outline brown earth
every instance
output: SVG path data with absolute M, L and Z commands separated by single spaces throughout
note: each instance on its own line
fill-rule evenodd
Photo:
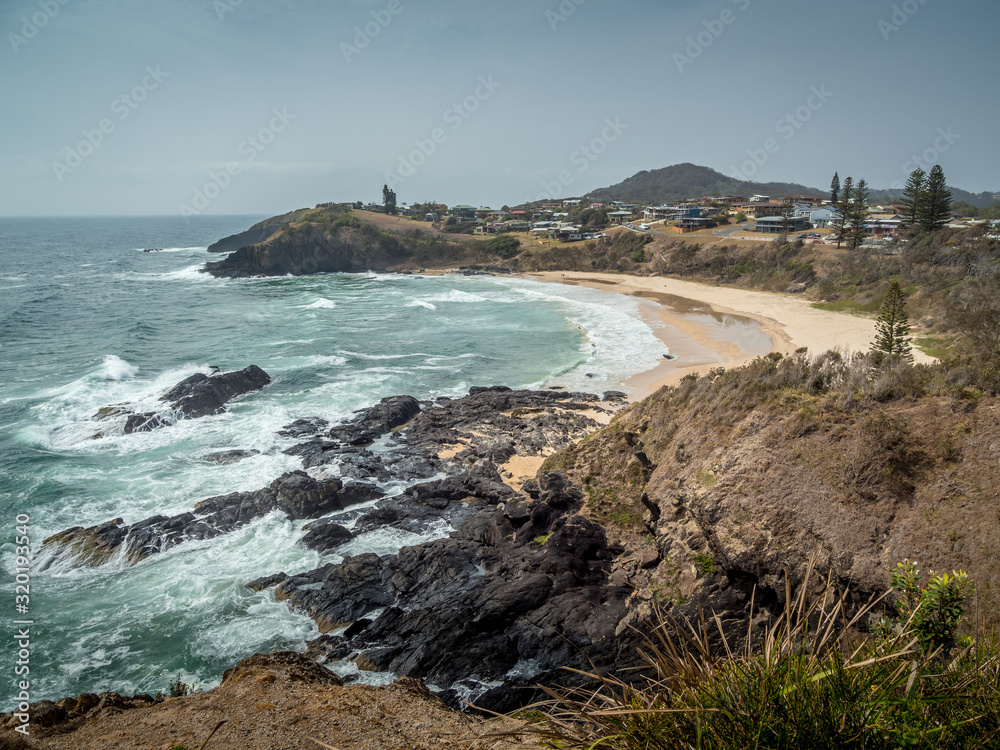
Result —
M 456 234 L 448 233 L 436 228 L 429 222 L 419 221 L 409 217 L 391 215 L 355 209 L 354 213 L 358 218 L 367 223 L 373 224 L 381 229 L 404 234 L 416 231 L 444 239 L 481 241 L 488 238 L 484 235 Z
M 339 750 L 434 750 L 465 747 L 487 750 L 512 750 L 523 745 L 489 736 L 518 729 L 522 724 L 512 719 L 490 720 L 467 716 L 448 708 L 419 681 L 403 677 L 387 687 L 341 686 L 336 676 L 303 656 L 287 652 L 249 657 L 227 673 L 219 687 L 139 708 L 92 710 L 83 718 L 44 728 L 32 725 L 30 743 L 22 747 L 58 750 L 195 750 L 209 750 L 320 750 L 324 745 Z M 6 729 L 0 735 L 0 748 L 19 736 Z

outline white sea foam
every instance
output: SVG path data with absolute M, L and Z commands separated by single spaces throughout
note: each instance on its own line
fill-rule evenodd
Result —
M 203 264 L 199 263 L 171 271 L 163 272 L 143 272 L 129 271 L 115 274 L 116 279 L 128 281 L 161 281 L 204 282 L 214 282 L 221 285 L 225 280 L 217 279 L 209 274 L 201 271 Z
M 386 360 L 398 360 L 417 357 L 431 357 L 432 355 L 426 353 L 418 352 L 404 354 L 386 355 L 380 355 L 363 353 L 345 350 L 338 350 L 339 354 L 363 360 L 377 361 Z
M 497 281 L 508 287 L 524 300 L 552 304 L 565 315 L 569 322 L 579 328 L 584 337 L 581 353 L 583 357 L 579 363 L 547 381 L 585 390 L 618 387 L 630 376 L 653 368 L 661 362 L 665 347 L 641 317 L 640 305 L 646 303 L 633 297 L 578 287 L 556 287 L 552 284 L 519 279 L 505 279 Z
M 432 311 L 436 311 L 438 309 L 437 306 L 432 303 L 425 300 L 418 299 L 414 299 L 405 306 L 407 307 L 421 307 Z
M 131 379 L 135 377 L 138 372 L 138 368 L 115 355 L 108 355 L 104 357 L 103 371 L 104 380 L 118 381 Z
M 320 298 L 320 299 L 310 304 L 302 306 L 305 309 L 334 309 L 338 306 L 335 301 L 325 298 Z
M 455 289 L 453 289 L 445 293 L 427 297 L 426 301 L 433 303 L 474 303 L 487 301 L 488 297 Z
M 203 252 L 207 251 L 207 246 L 195 246 L 193 247 L 179 247 L 158 249 L 154 252 L 161 253 L 195 252 Z M 135 252 L 145 252 L 147 248 L 136 248 Z

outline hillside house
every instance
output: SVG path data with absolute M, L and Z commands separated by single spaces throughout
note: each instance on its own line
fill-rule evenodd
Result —
M 811 212 L 809 216 L 810 223 L 816 228 L 825 228 L 829 227 L 833 220 L 834 216 L 834 211 L 828 208 L 820 208 Z
M 813 207 L 817 208 L 823 206 L 827 202 L 824 197 L 806 194 L 794 194 L 786 197 L 787 198 L 791 198 L 794 203 L 798 205 Z
M 769 234 L 781 234 L 784 230 L 784 219 L 780 216 L 765 216 L 756 218 L 755 227 L 752 231 Z M 789 219 L 787 232 L 801 232 L 810 228 L 810 223 L 808 218 L 804 217 L 797 217 Z

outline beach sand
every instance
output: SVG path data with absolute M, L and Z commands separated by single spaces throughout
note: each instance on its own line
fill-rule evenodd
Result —
M 663 277 L 644 277 L 605 273 L 555 271 L 534 273 L 526 276 L 543 281 L 576 285 L 635 296 L 658 303 L 656 307 L 643 305 L 643 313 L 656 334 L 676 360 L 667 360 L 653 369 L 635 376 L 625 383 L 633 400 L 641 399 L 666 385 L 674 385 L 687 374 L 704 374 L 711 368 L 740 366 L 769 351 L 789 354 L 805 346 L 813 356 L 834 348 L 845 353 L 868 351 L 875 337 L 875 320 L 849 314 L 825 311 L 812 307 L 810 300 L 791 295 L 722 287 Z M 755 321 L 760 332 L 771 339 L 762 348 L 759 335 L 746 342 L 727 334 L 733 323 Z M 914 349 L 914 360 L 919 363 L 932 363 L 935 359 Z

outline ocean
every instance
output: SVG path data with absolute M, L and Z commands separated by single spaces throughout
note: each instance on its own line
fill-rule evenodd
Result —
M 299 460 L 282 452 L 297 441 L 276 435 L 281 427 L 301 417 L 320 416 L 334 423 L 388 395 L 408 394 L 420 399 L 463 395 L 471 386 L 562 387 L 600 393 L 661 362 L 666 348 L 643 319 L 642 306 L 652 303 L 620 295 L 517 278 L 359 274 L 221 281 L 199 271 L 208 245 L 265 217 L 173 217 L 0 219 L 0 562 L 7 585 L 0 589 L 0 621 L 30 620 L 31 700 L 113 690 L 123 694 L 164 691 L 175 676 L 202 689 L 218 684 L 223 671 L 252 653 L 284 648 L 300 650 L 319 634 L 312 620 L 275 601 L 273 590 L 254 593 L 243 583 L 279 571 L 293 574 L 358 552 L 390 553 L 424 538 L 400 532 L 376 532 L 353 539 L 340 555 L 322 556 L 298 544 L 303 524 L 274 514 L 214 540 L 182 544 L 131 567 L 117 562 L 96 568 L 77 567 L 69 559 L 44 560 L 41 540 L 66 528 L 187 511 L 205 497 L 262 488 L 284 472 L 301 468 Z M 254 363 L 273 377 L 271 386 L 232 402 L 226 414 L 185 421 L 148 434 L 102 434 L 92 417 L 102 407 L 125 402 L 151 410 L 162 392 L 194 372 L 242 369 Z M 17 525 L 26 519 L 33 558 L 27 612 L 17 613 Z M 9 626 L 0 655 L 0 710 L 11 710 L 15 694 L 16 630 Z M 257 451 L 253 456 L 229 466 L 206 461 L 207 454 L 230 449 Z

